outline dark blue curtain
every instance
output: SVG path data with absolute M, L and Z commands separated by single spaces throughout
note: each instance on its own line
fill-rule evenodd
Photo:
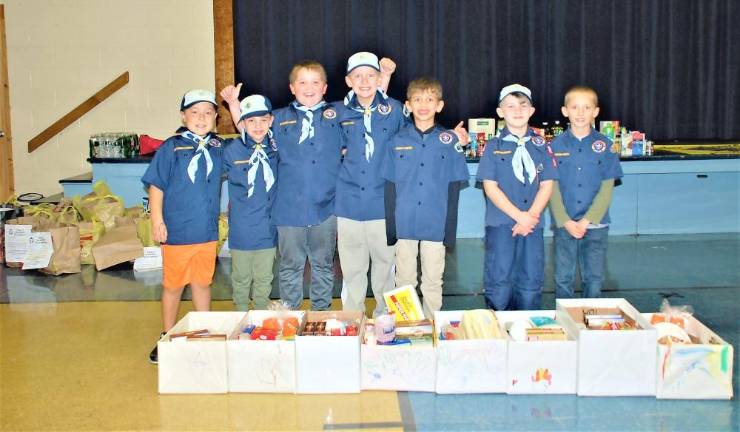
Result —
M 356 51 L 365 50 L 394 59 L 399 66 L 390 86 L 390 95 L 404 101 L 407 82 L 422 74 L 438 78 L 444 86 L 446 105 L 440 119 L 446 126 L 471 117 L 494 116 L 498 89 L 515 81 L 532 88 L 536 110 L 533 123 L 559 119 L 563 93 L 570 85 L 587 84 L 599 92 L 602 120 L 620 119 L 628 128 L 643 130 L 655 141 L 694 139 L 740 139 L 740 14 L 740 1 L 731 0 L 307 0 L 234 0 L 235 62 L 237 82 L 244 82 L 242 97 L 254 92 L 268 95 L 278 107 L 291 101 L 287 77 L 293 63 L 303 59 L 316 59 L 326 67 L 330 79 L 327 100 L 338 100 L 348 91 L 343 78 L 346 59 Z

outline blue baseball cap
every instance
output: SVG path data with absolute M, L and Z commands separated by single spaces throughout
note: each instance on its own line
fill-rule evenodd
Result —
M 272 106 L 270 100 L 265 96 L 254 94 L 256 95 L 251 95 L 243 99 L 240 104 L 240 112 L 241 112 L 239 121 L 243 120 L 243 119 L 252 117 L 263 116 L 272 112 Z

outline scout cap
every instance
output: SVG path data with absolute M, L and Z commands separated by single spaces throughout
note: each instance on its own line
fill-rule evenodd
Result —
M 356 68 L 362 66 L 368 66 L 380 71 L 379 61 L 377 56 L 375 54 L 368 52 L 359 52 L 354 54 L 348 59 L 347 68 L 347 75 Z
M 212 104 L 217 108 L 217 105 L 214 93 L 210 91 L 201 89 L 195 89 L 187 92 L 183 97 L 180 110 L 182 111 L 197 103 L 202 102 L 208 102 Z
M 240 121 L 246 118 L 261 116 L 272 113 L 272 106 L 270 100 L 264 96 L 255 94 L 256 95 L 251 95 L 242 100 L 240 104 Z
M 519 93 L 524 94 L 532 103 L 531 90 L 519 84 L 510 84 L 512 85 L 505 86 L 500 92 L 498 100 L 499 103 L 507 96 L 513 93 Z

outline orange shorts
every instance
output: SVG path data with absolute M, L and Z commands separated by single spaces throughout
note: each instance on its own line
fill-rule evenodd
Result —
M 161 247 L 163 262 L 163 287 L 166 289 L 178 289 L 183 287 L 188 284 L 196 284 L 201 286 L 210 285 L 214 274 L 217 254 L 217 241 L 212 242 L 184 245 L 162 245 Z

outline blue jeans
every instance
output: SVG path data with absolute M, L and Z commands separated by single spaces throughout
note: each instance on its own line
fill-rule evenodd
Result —
M 579 267 L 582 281 L 582 297 L 587 298 L 600 297 L 604 278 L 608 238 L 608 227 L 588 229 L 582 239 L 575 239 L 563 228 L 555 228 L 554 236 L 555 256 L 555 290 L 556 298 L 572 298 L 574 294 L 574 286 L 577 262 Z
M 497 310 L 534 310 L 540 308 L 544 276 L 544 248 L 543 229 L 537 229 L 526 237 L 518 236 L 512 237 L 511 226 L 486 226 L 485 241 L 484 280 L 485 299 L 488 307 Z
M 331 216 L 319 225 L 306 227 L 278 226 L 279 260 L 279 288 L 281 300 L 294 309 L 300 308 L 303 298 L 303 279 L 305 263 L 307 257 L 311 266 L 311 283 L 309 293 L 312 310 L 328 310 L 331 305 L 334 277 L 333 265 L 336 247 L 337 229 L 336 216 Z

